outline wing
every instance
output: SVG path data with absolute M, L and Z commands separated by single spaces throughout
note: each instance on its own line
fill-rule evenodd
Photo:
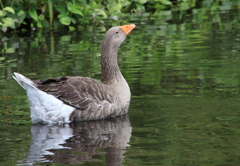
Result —
M 36 81 L 34 82 L 38 85 L 37 88 L 49 94 L 51 94 L 55 96 L 59 99 L 63 101 L 64 103 L 79 109 L 83 110 L 89 107 L 90 103 L 94 102 L 97 104 L 102 104 L 104 100 L 110 102 L 108 103 L 113 103 L 117 95 L 116 95 L 115 91 L 114 91 L 104 84 L 91 78 L 85 77 L 70 77 L 62 76 L 62 77 L 46 79 L 44 80 Z

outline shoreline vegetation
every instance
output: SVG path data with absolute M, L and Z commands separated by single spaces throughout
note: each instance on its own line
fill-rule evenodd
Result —
M 206 19 L 207 12 L 212 12 L 215 10 L 238 10 L 240 5 L 240 0 L 211 0 L 213 1 L 203 0 L 198 1 L 196 0 L 118 0 L 114 1 L 110 0 L 16 0 L 8 1 L 0 0 L 0 32 L 24 32 L 37 29 L 56 29 L 65 27 L 72 31 L 88 25 L 96 25 L 103 24 L 110 21 L 120 22 L 125 16 L 129 16 L 133 14 L 138 15 L 147 13 L 158 18 L 168 11 L 172 12 L 173 17 L 177 17 L 186 18 L 182 15 L 198 14 L 199 18 Z M 198 11 L 199 8 L 204 8 L 203 12 Z
M 177 0 L 173 1 L 167 0 L 119 0 L 115 1 L 109 0 L 46 0 L 21 0 L 6 1 L 0 0 L 0 4 L 1 8 L 0 13 L 0 27 L 1 31 L 5 32 L 11 30 L 25 30 L 33 28 L 48 28 L 52 29 L 64 26 L 68 26 L 70 30 L 75 30 L 76 25 L 86 25 L 92 23 L 103 23 L 106 19 L 119 20 L 122 13 L 136 13 L 149 11 L 154 12 L 166 9 L 170 9 L 174 4 L 181 4 Z

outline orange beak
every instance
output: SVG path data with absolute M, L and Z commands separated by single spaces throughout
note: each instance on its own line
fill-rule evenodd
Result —
M 134 24 L 129 24 L 131 25 L 125 25 L 119 27 L 124 31 L 126 36 L 136 27 Z

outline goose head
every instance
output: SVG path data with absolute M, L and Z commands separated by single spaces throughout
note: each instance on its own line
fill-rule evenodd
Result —
M 130 25 L 119 26 L 110 28 L 105 35 L 104 38 L 102 46 L 102 54 L 106 53 L 103 51 L 105 50 L 111 49 L 113 50 L 109 50 L 110 52 L 115 51 L 113 52 L 117 52 L 118 49 L 122 43 L 125 39 L 128 34 L 135 28 L 135 26 L 134 24 L 130 24 Z

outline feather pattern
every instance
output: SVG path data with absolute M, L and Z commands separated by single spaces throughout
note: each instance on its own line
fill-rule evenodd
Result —
M 56 97 L 62 101 L 66 104 L 71 106 L 75 108 L 74 112 L 71 117 L 72 121 L 76 121 L 76 119 L 81 120 L 94 120 L 117 116 L 113 113 L 117 111 L 121 112 L 119 103 L 117 98 L 118 94 L 114 90 L 108 86 L 98 81 L 91 78 L 78 76 L 76 77 L 63 76 L 55 79 L 52 78 L 43 80 L 35 81 L 37 88 L 43 91 Z M 122 114 L 127 113 L 123 109 Z M 104 108 L 108 107 L 109 109 Z
M 74 77 L 70 76 L 64 76 L 34 81 L 27 78 L 21 74 L 15 73 L 13 77 L 27 92 L 30 104 L 32 121 L 35 123 L 41 122 L 52 123 L 67 123 L 73 121 L 80 121 L 104 119 L 121 115 L 127 113 L 130 101 L 130 90 L 126 81 L 120 71 L 117 62 L 117 55 L 118 49 L 130 31 L 136 27 L 133 24 L 124 26 L 111 28 L 105 35 L 102 46 L 101 59 L 102 74 L 103 78 L 103 83 L 88 77 L 84 77 L 78 76 Z

